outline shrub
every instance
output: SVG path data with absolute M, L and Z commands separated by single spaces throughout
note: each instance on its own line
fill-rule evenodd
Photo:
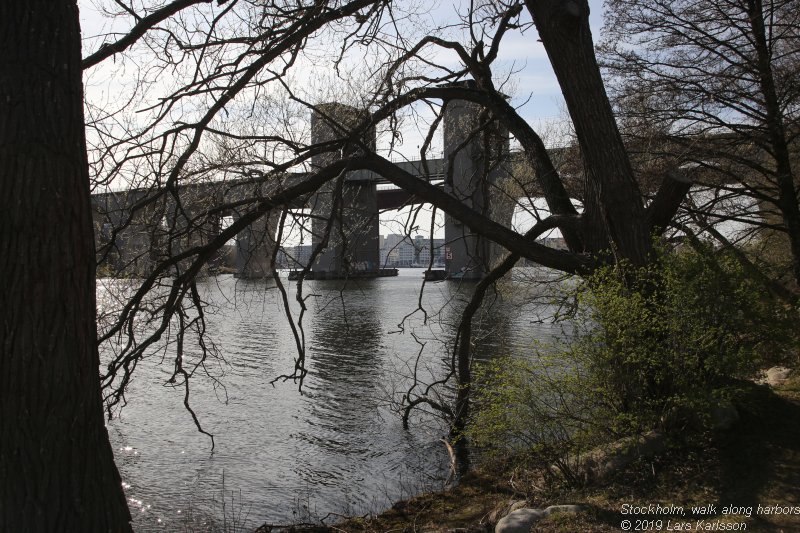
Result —
M 567 295 L 578 302 L 571 335 L 558 345 L 537 349 L 529 359 L 502 358 L 483 365 L 476 374 L 475 410 L 467 435 L 477 447 L 492 455 L 512 453 L 540 466 L 556 465 L 568 480 L 574 475 L 573 458 L 599 444 L 660 427 L 669 413 L 706 413 L 717 401 L 732 394 L 731 379 L 752 376 L 765 361 L 774 362 L 796 345 L 794 326 L 796 312 L 774 301 L 755 281 L 747 277 L 735 259 L 709 250 L 664 253 L 649 267 L 635 270 L 618 266 L 600 269 Z

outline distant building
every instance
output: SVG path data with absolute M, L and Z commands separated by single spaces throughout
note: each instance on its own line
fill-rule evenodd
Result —
M 407 236 L 396 234 L 381 235 L 379 240 L 381 268 L 414 267 L 428 267 L 433 251 L 433 267 L 443 268 L 445 259 L 445 239 L 433 239 L 423 236 L 417 236 L 412 239 Z M 282 246 L 276 256 L 277 268 L 301 269 L 308 265 L 312 250 L 312 245 Z
M 560 250 L 568 250 L 565 240 L 561 237 L 548 237 L 546 238 L 542 238 L 537 240 L 537 242 L 546 246 L 552 248 Z
M 382 238 L 382 245 L 380 251 L 381 265 L 385 267 L 427 267 L 430 263 L 432 251 L 434 262 L 434 267 L 443 267 L 445 251 L 444 239 L 432 239 L 422 236 L 416 236 L 413 240 L 407 236 L 395 234 L 391 234 Z
M 444 239 L 436 238 L 431 242 L 431 238 L 419 235 L 413 238 L 398 234 L 380 235 L 379 241 L 380 247 L 380 268 L 424 267 L 428 267 L 431 260 L 431 252 L 433 252 L 433 268 L 444 268 L 446 248 Z M 312 244 L 282 247 L 279 251 L 276 259 L 278 268 L 301 269 L 308 265 L 312 251 Z M 566 251 L 567 247 L 563 238 L 541 238 L 536 242 L 552 248 Z M 520 265 L 527 265 L 528 261 L 523 261 Z
M 538 243 L 553 249 L 562 250 L 568 250 L 565 240 L 561 237 L 547 237 L 545 238 L 541 238 L 536 241 Z M 519 266 L 539 266 L 538 264 L 526 258 L 517 265 Z
M 301 269 L 305 268 L 309 263 L 312 250 L 312 245 L 302 245 L 283 247 L 279 250 L 276 260 L 278 268 Z

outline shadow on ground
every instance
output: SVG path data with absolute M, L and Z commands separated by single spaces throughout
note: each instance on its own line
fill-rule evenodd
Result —
M 492 532 L 494 527 L 493 513 L 513 501 L 523 499 L 532 507 L 542 508 L 556 504 L 584 504 L 589 511 L 578 515 L 554 514 L 537 523 L 531 531 L 544 533 L 620 531 L 623 520 L 630 520 L 633 527 L 637 520 L 661 521 L 660 529 L 648 526 L 646 530 L 666 530 L 667 522 L 691 525 L 681 531 L 704 531 L 709 527 L 726 530 L 726 523 L 747 531 L 800 532 L 800 383 L 799 379 L 796 384 L 776 393 L 765 386 L 743 383 L 736 405 L 740 418 L 730 430 L 713 434 L 687 433 L 676 437 L 680 445 L 655 458 L 636 462 L 621 472 L 607 485 L 576 490 L 541 490 L 521 487 L 510 480 L 508 473 L 499 470 L 468 475 L 459 486 L 445 492 L 426 494 L 397 504 L 377 517 L 352 519 L 329 528 L 315 528 L 314 531 L 465 533 Z M 680 506 L 684 514 L 643 514 L 622 513 L 626 504 L 633 507 L 655 504 Z M 796 510 L 798 514 L 764 512 L 765 508 L 774 511 L 774 506 Z M 713 513 L 694 512 L 693 507 L 713 505 Z M 739 514 L 724 514 L 725 506 L 737 506 Z

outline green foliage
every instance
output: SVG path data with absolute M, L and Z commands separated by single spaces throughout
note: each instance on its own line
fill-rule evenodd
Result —
M 492 454 L 524 455 L 542 466 L 557 465 L 568 478 L 575 472 L 568 459 L 606 442 L 660 427 L 675 413 L 707 413 L 714 404 L 732 395 L 731 379 L 751 376 L 767 362 L 772 363 L 795 347 L 796 310 L 788 309 L 769 297 L 757 282 L 747 277 L 736 259 L 708 250 L 665 253 L 649 267 L 636 270 L 617 266 L 599 270 L 570 294 L 578 303 L 571 333 L 560 346 L 536 350 L 534 356 L 526 360 L 506 358 L 490 362 L 477 371 L 476 410 L 467 434 L 477 446 Z
M 513 358 L 498 358 L 480 367 L 475 380 L 482 385 L 475 388 L 477 409 L 467 429 L 467 438 L 492 459 L 510 455 L 530 466 L 541 467 L 550 481 L 557 473 L 569 479 L 574 477 L 575 465 L 570 463 L 570 457 L 597 444 L 597 438 L 602 432 L 593 417 L 599 405 L 595 401 L 596 397 L 583 390 L 591 376 L 585 375 L 585 369 L 575 364 L 574 352 L 564 352 L 550 355 L 540 352 L 536 362 Z M 558 472 L 551 471 L 550 465 L 555 465 Z
M 654 421 L 672 407 L 707 401 L 714 392 L 724 388 L 731 378 L 743 378 L 753 375 L 762 364 L 781 357 L 793 342 L 793 320 L 796 313 L 773 301 L 756 281 L 748 277 L 734 258 L 704 250 L 661 255 L 659 262 L 631 273 L 618 268 L 600 270 L 588 280 L 579 297 L 581 303 L 577 335 L 573 342 L 583 354 L 582 358 L 590 367 L 591 374 L 610 390 L 607 396 L 615 411 L 622 413 L 650 414 Z

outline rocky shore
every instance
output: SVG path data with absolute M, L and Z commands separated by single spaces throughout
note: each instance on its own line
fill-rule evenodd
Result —
M 697 530 L 800 531 L 800 514 L 766 514 L 751 511 L 766 506 L 800 507 L 800 399 L 800 378 L 790 371 L 769 369 L 758 384 L 745 385 L 745 394 L 736 406 L 736 417 L 724 426 L 694 435 L 684 441 L 654 444 L 651 435 L 647 452 L 621 460 L 602 477 L 590 480 L 578 488 L 542 484 L 542 476 L 527 470 L 510 458 L 503 464 L 486 465 L 465 476 L 458 485 L 446 491 L 425 494 L 400 502 L 377 516 L 351 518 L 333 526 L 297 527 L 296 531 L 467 533 L 588 532 L 620 531 L 626 520 L 660 520 L 663 528 L 669 523 L 673 530 L 693 531 Z M 645 511 L 657 503 L 673 514 Z M 263 533 L 274 530 L 265 525 L 256 531 Z

